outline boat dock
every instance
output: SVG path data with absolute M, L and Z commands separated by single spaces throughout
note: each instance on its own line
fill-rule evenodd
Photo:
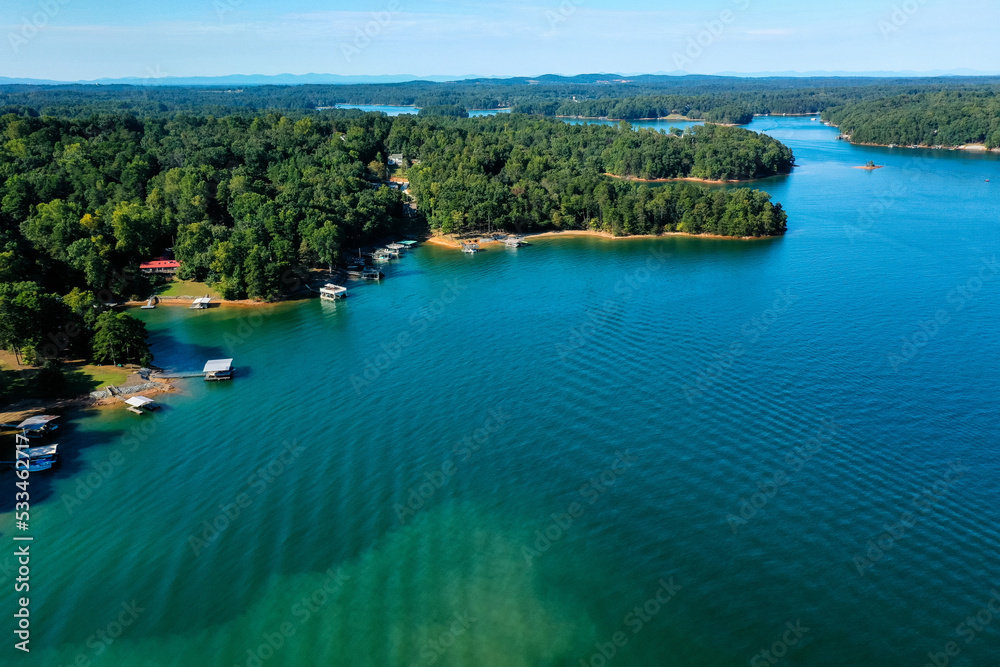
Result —
M 234 371 L 232 365 L 233 359 L 223 359 L 219 360 L 211 360 L 207 362 L 203 370 L 206 381 L 223 381 L 232 380 Z
M 320 288 L 319 291 L 321 299 L 333 301 L 346 298 L 348 291 L 346 287 L 341 286 L 330 283 L 328 283 Z

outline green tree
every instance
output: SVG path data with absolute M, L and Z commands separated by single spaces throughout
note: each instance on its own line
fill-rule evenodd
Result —
M 152 360 L 147 341 L 148 334 L 144 323 L 126 313 L 106 311 L 97 318 L 95 333 L 92 345 L 94 360 L 100 363 L 122 364 L 147 362 Z

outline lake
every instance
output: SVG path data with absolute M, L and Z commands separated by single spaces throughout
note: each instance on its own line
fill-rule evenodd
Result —
M 255 309 L 133 311 L 148 323 L 157 364 L 173 370 L 199 370 L 207 359 L 234 357 L 238 375 L 231 384 L 182 379 L 155 418 L 111 410 L 88 413 L 62 432 L 63 469 L 48 477 L 32 476 L 32 653 L 17 665 L 69 665 L 81 656 L 97 665 L 299 665 L 682 666 L 769 664 L 762 651 L 788 665 L 922 665 L 954 641 L 956 665 L 996 665 L 1000 621 L 958 634 L 961 622 L 985 608 L 998 581 L 1000 356 L 999 163 L 994 155 L 856 147 L 836 140 L 837 131 L 805 118 L 757 118 L 751 126 L 792 146 L 799 164 L 791 175 L 758 183 L 789 210 L 788 235 L 770 240 L 542 238 L 519 250 L 491 249 L 474 256 L 427 245 L 392 263 L 382 284 L 353 285 L 349 299 L 333 304 L 309 301 Z M 4 609 L 13 609 L 11 555 L 0 556 Z M 0 529 L 15 530 L 8 503 Z M 857 170 L 870 159 L 886 168 Z
M 363 105 L 339 104 L 334 108 L 343 109 L 358 109 L 367 112 L 377 112 L 384 113 L 389 116 L 407 115 L 419 113 L 420 108 L 412 106 Z M 494 109 L 490 110 L 469 110 L 469 117 L 475 117 L 490 116 L 502 113 L 510 113 L 511 109 Z

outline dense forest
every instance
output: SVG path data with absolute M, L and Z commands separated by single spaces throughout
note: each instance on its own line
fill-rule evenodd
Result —
M 908 146 L 912 145 L 953 147 L 968 144 L 983 144 L 990 149 L 1000 147 L 1000 97 L 994 92 L 943 92 L 905 95 L 835 107 L 824 112 L 823 118 L 839 127 L 855 143 Z
M 697 177 L 719 179 L 745 179 L 790 172 L 793 158 L 789 149 L 772 138 L 737 128 L 706 126 L 680 136 L 645 130 L 634 132 L 626 122 L 614 127 L 599 125 L 569 125 L 556 121 L 512 115 L 455 122 L 444 118 L 422 121 L 404 115 L 396 119 L 388 140 L 388 149 L 421 161 L 407 171 L 412 191 L 432 227 L 446 233 L 498 228 L 523 232 L 549 228 L 601 230 L 616 234 L 656 234 L 668 231 L 744 236 L 776 235 L 785 232 L 786 216 L 780 205 L 771 204 L 769 194 L 747 189 L 728 191 L 687 184 L 672 184 L 654 187 L 605 178 L 604 173 L 643 178 Z
M 43 115 L 76 116 L 94 111 L 133 113 L 141 117 L 186 113 L 219 116 L 255 111 L 309 112 L 341 103 L 360 104 L 409 105 L 424 107 L 459 106 L 465 109 L 515 108 L 526 113 L 616 118 L 630 120 L 675 114 L 716 122 L 745 123 L 755 114 L 817 113 L 834 106 L 943 91 L 978 92 L 1000 90 L 1000 77 L 884 78 L 842 77 L 783 78 L 748 78 L 713 76 L 642 76 L 625 79 L 611 75 L 547 76 L 537 78 L 481 79 L 442 83 L 428 82 L 346 85 L 264 85 L 239 88 L 212 86 L 55 85 L 0 85 L 0 106 L 37 109 Z
M 71 119 L 8 114 L 0 118 L 0 130 L 6 142 L 0 147 L 0 249 L 5 257 L 0 281 L 35 280 L 49 289 L 77 287 L 126 295 L 141 291 L 132 282 L 138 263 L 172 246 L 186 277 L 213 282 L 227 298 L 275 298 L 287 288 L 286 273 L 299 265 L 335 261 L 340 242 L 360 242 L 392 231 L 402 215 L 403 194 L 379 184 L 379 172 L 384 171 L 383 144 L 393 122 L 378 114 L 358 115 L 342 120 L 291 119 L 277 114 L 255 117 L 190 117 L 144 120 L 123 114 Z

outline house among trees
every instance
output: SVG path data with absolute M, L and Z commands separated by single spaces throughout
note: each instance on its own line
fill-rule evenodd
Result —
M 400 153 L 395 154 L 390 154 L 388 160 L 388 164 L 391 166 L 404 166 L 404 156 Z
M 169 260 L 162 257 L 140 264 L 140 271 L 145 274 L 175 275 L 180 267 L 180 262 L 173 260 Z

